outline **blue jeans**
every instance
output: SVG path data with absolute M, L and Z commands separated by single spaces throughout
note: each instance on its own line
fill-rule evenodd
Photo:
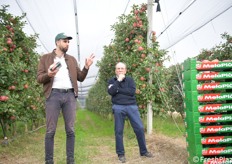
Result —
M 63 115 L 65 125 L 66 137 L 66 151 L 67 159 L 72 158 L 70 159 L 74 159 L 74 153 L 75 135 L 74 128 L 76 112 L 76 99 L 74 93 L 74 92 L 61 93 L 56 91 L 52 91 L 50 96 L 46 101 L 46 125 L 45 146 L 45 161 L 53 161 L 54 147 L 54 138 L 56 130 L 58 119 L 61 110 Z
M 116 153 L 119 155 L 124 155 L 125 153 L 123 141 L 123 133 L 125 120 L 126 116 L 127 116 L 136 135 L 139 147 L 140 155 L 147 153 L 146 142 L 145 140 L 144 127 L 140 117 L 140 114 L 137 105 L 115 105 L 115 103 L 112 107 L 114 115 L 115 127 L 114 131 L 115 129 L 116 148 Z

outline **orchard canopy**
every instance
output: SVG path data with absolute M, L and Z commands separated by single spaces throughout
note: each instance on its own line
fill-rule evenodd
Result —
M 160 49 L 155 30 L 148 34 L 147 31 L 148 26 L 147 13 L 147 4 L 133 5 L 131 12 L 127 15 L 124 14 L 118 17 L 117 22 L 112 25 L 111 28 L 115 35 L 110 44 L 104 46 L 104 55 L 97 64 L 99 68 L 99 75 L 96 82 L 88 92 L 86 100 L 86 108 L 91 111 L 98 113 L 106 117 L 111 117 L 111 104 L 110 97 L 107 92 L 107 80 L 114 76 L 115 64 L 120 61 L 126 63 L 127 67 L 127 75 L 133 77 L 136 83 L 136 96 L 138 105 L 142 116 L 145 116 L 148 102 L 152 102 L 152 107 L 154 115 L 165 115 L 167 111 L 177 111 L 183 114 L 183 103 L 181 79 L 181 63 L 168 67 L 164 66 L 164 62 L 168 60 L 167 51 Z M 28 36 L 23 30 L 26 23 L 22 20 L 26 15 L 18 16 L 14 16 L 7 11 L 8 6 L 2 6 L 0 10 L 0 88 L 0 118 L 6 128 L 13 123 L 17 122 L 37 124 L 40 120 L 44 120 L 44 97 L 41 86 L 36 81 L 36 74 L 39 57 L 35 50 L 36 44 L 37 34 Z M 232 37 L 226 32 L 221 35 L 223 42 L 210 49 L 203 49 L 195 58 L 198 60 L 227 60 L 231 58 Z M 147 39 L 151 39 L 151 45 L 147 45 Z M 152 77 L 152 82 L 149 84 L 150 77 Z
M 14 16 L 7 12 L 7 6 L 3 6 L 0 10 L 0 65 L 0 117 L 4 124 L 11 123 L 16 121 L 29 122 L 35 122 L 44 117 L 44 110 L 42 90 L 41 86 L 36 82 L 36 75 L 39 56 L 34 50 L 36 47 L 36 41 L 37 35 L 28 36 L 23 32 L 23 28 L 26 22 L 21 21 L 25 15 L 19 16 Z

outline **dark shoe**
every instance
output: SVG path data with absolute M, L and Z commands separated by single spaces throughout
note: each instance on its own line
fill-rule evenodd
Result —
M 75 164 L 74 159 L 75 158 L 67 158 L 67 164 Z
M 152 153 L 148 152 L 146 153 L 140 156 L 143 156 L 141 157 L 153 158 L 154 157 Z
M 121 161 L 123 163 L 127 162 L 126 161 L 126 159 L 124 155 L 119 155 L 118 157 L 120 162 Z

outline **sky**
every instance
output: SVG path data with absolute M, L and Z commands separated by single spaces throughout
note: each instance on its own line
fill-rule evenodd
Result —
M 81 84 L 84 90 L 86 86 L 94 84 L 96 80 L 98 69 L 95 65 L 100 60 L 103 55 L 103 46 L 110 44 L 110 40 L 114 38 L 114 34 L 111 30 L 111 26 L 118 21 L 117 18 L 124 13 L 127 14 L 131 11 L 131 5 L 136 4 L 147 3 L 147 0 L 61 0 L 0 0 L 0 5 L 6 4 L 10 5 L 8 11 L 14 15 L 21 15 L 24 11 L 27 15 L 27 22 L 29 22 L 25 27 L 24 31 L 29 35 L 35 32 L 39 34 L 38 47 L 36 50 L 40 55 L 52 51 L 55 47 L 54 37 L 59 33 L 64 32 L 74 38 L 70 43 L 68 54 L 75 56 L 78 60 L 78 47 L 80 52 L 80 64 L 83 68 L 85 58 L 93 53 L 97 56 L 90 70 L 86 80 Z M 221 34 L 227 32 L 232 36 L 232 23 L 231 19 L 232 11 L 232 0 L 177 0 L 160 0 L 161 12 L 156 12 L 156 8 L 157 4 L 154 4 L 152 25 L 153 29 L 157 34 L 160 49 L 166 49 L 171 60 L 166 62 L 166 66 L 182 62 L 188 58 L 198 55 L 202 49 L 209 49 L 222 41 Z M 75 16 L 75 12 L 74 1 L 76 4 L 77 16 Z M 228 10 L 223 13 L 227 8 Z M 204 23 L 205 26 L 201 27 Z M 79 45 L 77 41 L 79 39 Z M 168 25 L 169 27 L 165 30 Z

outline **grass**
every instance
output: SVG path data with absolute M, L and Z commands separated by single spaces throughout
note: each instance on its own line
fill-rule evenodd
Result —
M 100 161 L 103 159 L 97 159 L 99 154 L 101 158 L 105 154 L 109 156 L 115 155 L 116 157 L 115 151 L 114 128 L 113 121 L 103 119 L 103 118 L 87 110 L 83 110 L 79 109 L 77 112 L 77 116 L 75 130 L 76 139 L 75 146 L 75 160 L 77 164 L 90 164 L 96 161 Z M 9 146 L 4 147 L 0 145 L 0 158 L 2 162 L 2 158 L 5 164 L 15 163 L 15 161 L 20 161 L 19 163 L 34 163 L 43 163 L 44 159 L 44 140 L 45 128 L 41 128 L 41 129 L 33 133 L 28 133 L 17 138 L 10 142 Z M 57 164 L 62 164 L 66 163 L 66 137 L 64 127 L 63 119 L 61 116 L 58 123 L 55 139 L 54 158 Z M 172 137 L 179 137 L 183 135 L 178 129 L 174 123 L 172 119 L 163 119 L 159 117 L 154 117 L 154 133 L 160 133 Z M 125 125 L 124 139 L 124 143 L 127 150 L 128 154 L 132 151 L 131 147 L 137 147 L 137 142 L 134 133 L 127 122 Z M 180 129 L 184 132 L 184 127 L 183 123 L 180 119 L 176 120 Z
M 40 135 L 43 134 L 44 134 L 44 129 L 41 129 L 35 133 L 31 133 L 19 136 L 16 138 L 11 138 L 9 141 L 9 145 L 7 146 L 0 146 L 0 151 L 1 153 L 0 158 L 2 161 L 5 157 L 6 161 L 3 163 L 15 163 L 17 159 L 22 158 L 20 159 L 26 162 L 24 163 L 28 163 L 28 161 L 35 163 L 38 163 L 38 161 L 42 161 L 44 160 L 43 155 L 43 151 L 41 151 L 43 148 L 43 143 L 44 135 Z
M 111 138 L 114 136 L 113 127 L 113 122 L 108 120 L 103 119 L 97 115 L 89 111 L 85 110 L 79 110 L 77 116 L 76 137 L 76 151 L 77 149 L 75 156 L 77 159 L 75 160 L 81 163 L 91 163 L 91 160 L 89 160 L 89 156 L 94 156 L 98 153 L 98 149 L 103 145 L 111 145 L 112 148 L 114 145 L 110 140 L 104 139 L 107 138 Z
M 99 138 L 103 138 L 107 137 L 112 138 L 114 137 L 113 126 L 113 122 L 108 120 L 104 120 L 100 117 L 95 114 L 90 112 L 86 110 L 78 110 L 77 115 L 75 130 L 76 139 L 75 146 L 75 158 L 78 163 L 91 163 L 91 160 L 89 160 L 89 156 L 93 156 L 98 153 L 98 148 L 103 144 L 111 145 L 112 149 L 114 147 L 114 143 L 110 140 L 99 140 Z M 4 158 L 4 156 L 9 157 L 13 160 L 8 160 L 9 163 L 15 162 L 15 159 L 25 157 L 25 164 L 29 161 L 35 163 L 43 163 L 44 159 L 44 140 L 45 128 L 43 128 L 38 131 L 30 134 L 26 134 L 12 140 L 10 140 L 14 142 L 10 142 L 9 146 L 4 147 L 0 146 L 0 152 L 2 152 L 2 157 L 0 154 L 0 159 Z M 64 122 L 62 117 L 60 117 L 58 123 L 57 129 L 55 137 L 54 150 L 54 160 L 57 161 L 57 164 L 61 164 L 66 163 L 66 137 L 64 127 Z
M 184 133 L 185 135 L 185 130 L 184 121 L 180 118 L 176 118 L 176 119 L 169 117 L 165 118 L 156 116 L 153 120 L 153 128 L 154 128 L 156 132 L 163 134 L 167 136 L 174 137 L 183 137 Z

